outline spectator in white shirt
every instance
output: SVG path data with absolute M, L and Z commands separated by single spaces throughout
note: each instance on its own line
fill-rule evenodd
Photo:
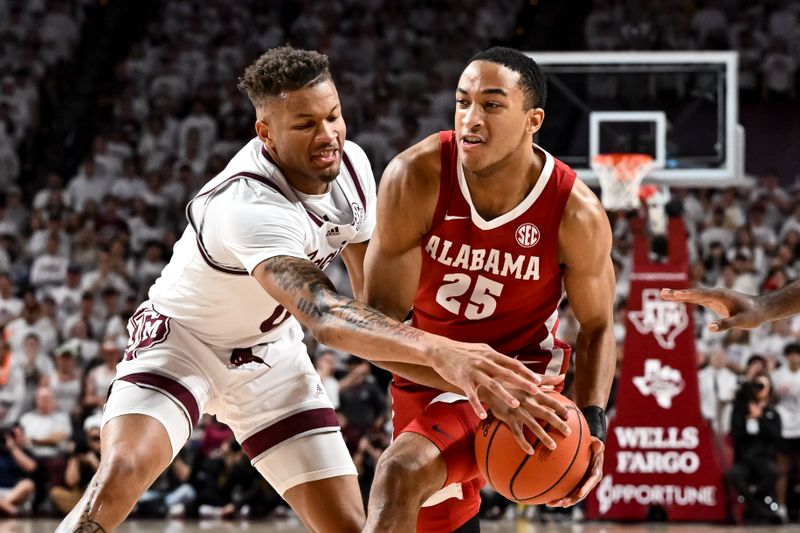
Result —
M 108 320 L 112 317 L 117 315 L 121 308 L 121 296 L 119 291 L 112 286 L 108 286 L 103 289 L 100 294 L 100 298 L 98 308 L 98 314 L 103 317 L 103 322 L 107 325 Z
M 70 237 L 64 229 L 63 213 L 59 212 L 52 212 L 48 214 L 46 226 L 35 231 L 28 242 L 27 252 L 30 257 L 34 258 L 42 254 L 46 253 L 47 243 L 48 239 L 52 236 L 56 236 L 58 240 L 58 246 L 57 253 L 65 258 L 70 258 Z
M 102 177 L 105 181 L 110 181 L 110 179 L 120 175 L 122 166 L 122 159 L 118 155 L 111 152 L 108 148 L 108 141 L 105 136 L 100 135 L 95 138 L 93 144 L 93 159 L 96 166 L 97 174 Z
M 93 219 L 94 230 L 98 241 L 101 246 L 110 246 L 115 240 L 124 239 L 126 240 L 129 233 L 129 227 L 123 216 L 125 209 L 124 203 L 120 202 L 112 195 L 108 195 L 103 200 L 102 206 L 100 210 Z
M 98 292 L 107 287 L 115 287 L 119 293 L 126 294 L 129 289 L 124 276 L 116 271 L 109 252 L 105 250 L 101 250 L 98 255 L 97 268 L 84 274 L 82 281 L 82 289 L 86 292 Z
M 58 340 L 58 334 L 48 318 L 42 316 L 40 304 L 33 297 L 30 301 L 26 301 L 22 311 L 20 317 L 8 323 L 5 329 L 5 335 L 12 349 L 16 352 L 22 351 L 25 338 L 31 333 L 35 333 L 39 336 L 42 345 L 42 349 L 48 352 L 56 347 Z
M 100 339 L 105 329 L 105 323 L 102 316 L 95 307 L 95 294 L 91 292 L 84 292 L 81 297 L 80 304 L 78 311 L 66 319 L 63 324 L 63 333 L 65 338 L 72 338 L 75 334 L 73 330 L 77 323 L 84 322 L 87 327 L 86 336 L 90 338 Z
M 117 364 L 121 359 L 122 355 L 122 351 L 114 339 L 106 339 L 102 344 L 100 354 L 102 364 L 96 366 L 90 370 L 86 376 L 84 390 L 83 405 L 85 412 L 89 413 L 99 411 L 105 403 L 109 388 L 115 377 Z
M 33 209 L 47 209 L 54 202 L 54 198 L 61 198 L 61 203 L 65 205 L 64 200 L 66 196 L 66 192 L 63 186 L 63 178 L 58 173 L 52 172 L 47 175 L 46 180 L 47 186 L 37 192 L 34 197 L 33 204 Z
M 748 222 L 753 237 L 756 244 L 762 247 L 765 251 L 769 252 L 773 251 L 777 243 L 777 235 L 772 227 L 765 223 L 765 206 L 760 202 L 754 202 L 749 209 Z
M 699 239 L 704 253 L 707 253 L 713 242 L 718 242 L 725 248 L 729 247 L 733 241 L 733 231 L 726 225 L 725 210 L 721 207 L 715 207 L 712 212 L 712 215 L 705 228 L 700 232 Z
M 84 222 L 74 234 L 71 252 L 72 261 L 77 265 L 81 267 L 84 272 L 95 267 L 99 256 L 98 241 L 94 226 L 91 222 Z
M 65 282 L 57 286 L 48 288 L 44 293 L 52 298 L 56 304 L 59 321 L 63 321 L 67 317 L 77 312 L 83 292 L 80 287 L 82 275 L 82 270 L 80 265 L 72 264 L 67 267 Z
M 189 165 L 195 174 L 200 175 L 205 173 L 207 161 L 211 152 L 202 150 L 201 137 L 200 131 L 196 128 L 190 128 L 186 134 L 185 141 L 179 151 L 177 160 L 173 166 L 173 171 L 177 171 L 178 168 L 183 165 Z
M 100 347 L 100 343 L 89 335 L 89 326 L 87 321 L 80 319 L 73 322 L 71 327 L 68 331 L 66 344 L 74 345 L 79 358 L 78 365 L 82 367 L 86 367 L 97 361 L 99 357 Z
M 37 256 L 31 266 L 30 283 L 37 289 L 60 285 L 65 282 L 68 265 L 68 259 L 59 253 L 59 236 L 51 233 L 47 239 L 44 254 Z
M 15 354 L 15 364 L 20 364 L 23 368 L 26 390 L 24 405 L 23 411 L 27 411 L 33 408 L 34 404 L 34 393 L 39 386 L 46 383 L 48 378 L 54 371 L 54 366 L 50 356 L 42 351 L 39 336 L 35 333 L 29 333 L 24 340 L 22 350 L 19 354 Z
M 731 248 L 727 252 L 727 259 L 732 262 L 738 254 L 742 253 L 748 256 L 751 261 L 753 270 L 762 276 L 767 268 L 767 258 L 761 245 L 757 243 L 748 225 L 744 225 L 737 228 L 734 234 L 734 242 Z
M 784 364 L 783 355 L 785 347 L 795 339 L 792 330 L 791 318 L 782 318 L 764 325 L 767 329 L 767 334 L 752 340 L 753 346 L 758 349 L 760 353 L 766 357 L 770 365 L 770 369 L 780 364 Z
M 188 146 L 190 133 L 193 129 L 198 134 L 198 146 L 199 150 L 205 153 L 210 153 L 217 138 L 217 124 L 213 117 L 207 113 L 205 105 L 201 99 L 196 99 L 192 105 L 191 113 L 181 122 L 179 133 L 179 154 L 186 154 Z
M 106 193 L 107 184 L 104 178 L 100 177 L 97 171 L 95 163 L 92 159 L 86 159 L 82 164 L 79 172 L 69 183 L 66 189 L 67 203 L 79 212 L 83 212 L 88 202 L 92 201 L 99 206 Z
M 164 246 L 160 241 L 152 240 L 146 242 L 143 256 L 136 269 L 135 277 L 140 290 L 147 291 L 154 281 L 159 277 L 161 272 L 166 265 L 164 258 Z
M 720 435 L 726 435 L 730 430 L 730 419 L 732 403 L 738 388 L 737 375 L 727 367 L 727 357 L 725 351 L 720 348 L 713 348 L 710 354 L 708 365 L 698 372 L 698 380 L 700 395 L 702 416 L 711 423 L 715 432 Z
M 146 184 L 140 176 L 140 171 L 136 159 L 129 158 L 124 160 L 121 177 L 113 182 L 110 193 L 121 202 L 127 202 L 136 197 L 142 195 L 146 188 Z
M 37 460 L 56 457 L 63 454 L 66 450 L 72 433 L 72 427 L 68 415 L 57 410 L 57 404 L 52 389 L 43 385 L 36 390 L 35 399 L 36 406 L 34 410 L 23 414 L 20 420 L 20 424 L 24 430 L 32 451 Z
M 759 280 L 753 268 L 749 250 L 745 249 L 741 249 L 737 253 L 733 261 L 732 266 L 735 272 L 735 280 L 732 287 L 733 289 L 746 294 L 755 295 L 759 294 Z
M 711 242 L 705 256 L 703 263 L 705 271 L 705 276 L 704 280 L 707 285 L 714 285 L 718 284 L 723 271 L 725 267 L 729 266 L 729 262 L 725 254 L 725 249 L 721 243 L 717 242 Z
M 727 357 L 727 367 L 738 374 L 743 372 L 748 361 L 749 361 L 753 351 L 750 342 L 750 330 L 732 329 L 726 333 L 722 343 L 722 347 Z
M 159 212 L 156 206 L 150 205 L 144 205 L 139 208 L 140 212 L 129 221 L 131 236 L 130 244 L 131 250 L 135 253 L 142 253 L 146 242 L 153 241 L 163 242 L 166 235 L 166 231 L 159 223 Z
M 54 357 L 54 370 L 48 377 L 48 382 L 54 393 L 59 411 L 66 413 L 72 417 L 76 417 L 80 415 L 82 409 L 81 404 L 81 396 L 83 384 L 83 377 L 78 358 L 78 344 L 74 342 L 67 342 L 58 347 L 53 353 Z
M 126 346 L 129 339 L 127 328 L 128 321 L 134 314 L 142 300 L 140 296 L 131 294 L 126 297 L 122 304 L 122 308 L 119 312 L 108 319 L 106 323 L 106 329 L 103 338 L 114 340 L 118 346 Z
M 26 229 L 30 214 L 29 210 L 23 203 L 21 189 L 15 185 L 7 188 L 6 192 L 5 215 L 5 219 L 15 224 L 19 232 L 23 233 Z
M 142 164 L 145 174 L 163 167 L 167 161 L 176 156 L 177 152 L 177 145 L 174 133 L 166 127 L 163 117 L 158 114 L 153 114 L 148 119 L 138 145 L 138 153 L 143 159 Z

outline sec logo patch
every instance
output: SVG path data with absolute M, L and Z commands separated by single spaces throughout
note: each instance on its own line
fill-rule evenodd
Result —
M 518 227 L 515 233 L 516 240 L 520 246 L 527 248 L 532 247 L 538 243 L 541 235 L 539 229 L 534 224 L 528 223 L 524 223 Z

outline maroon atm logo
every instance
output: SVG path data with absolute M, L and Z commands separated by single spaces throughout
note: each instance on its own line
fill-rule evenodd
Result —
M 685 304 L 681 303 L 662 300 L 659 295 L 660 289 L 652 288 L 642 289 L 642 309 L 629 311 L 628 316 L 638 332 L 643 335 L 653 334 L 659 346 L 665 350 L 673 350 L 676 346 L 676 339 L 689 325 L 689 318 Z
M 525 248 L 531 248 L 539 242 L 541 234 L 538 228 L 533 223 L 522 223 L 517 229 L 515 233 L 516 240 L 519 245 Z
M 132 331 L 125 351 L 124 360 L 131 360 L 136 358 L 138 351 L 150 348 L 163 342 L 168 336 L 170 331 L 169 318 L 161 315 L 152 309 L 144 308 L 140 308 L 130 319 L 129 327 Z

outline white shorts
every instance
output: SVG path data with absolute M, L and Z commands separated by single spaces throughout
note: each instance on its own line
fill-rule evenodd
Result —
M 356 475 L 356 470 L 342 437 L 336 413 L 306 352 L 301 327 L 294 321 L 283 338 L 268 345 L 232 350 L 206 344 L 174 320 L 157 313 L 146 301 L 129 320 L 130 341 L 123 361 L 119 363 L 115 380 L 107 405 L 103 423 L 117 416 L 133 413 L 147 414 L 160 421 L 170 436 L 174 457 L 187 440 L 192 428 L 196 426 L 202 413 L 210 413 L 229 426 L 253 464 L 279 493 L 304 482 L 345 475 Z M 141 397 L 141 389 L 155 391 L 156 396 L 146 399 Z M 140 391 L 131 391 L 119 382 L 135 383 Z M 172 402 L 163 402 L 163 396 L 168 397 Z

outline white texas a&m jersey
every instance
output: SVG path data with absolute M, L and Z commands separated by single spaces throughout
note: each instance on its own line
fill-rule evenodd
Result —
M 206 184 L 187 207 L 188 226 L 175 246 L 172 258 L 149 291 L 149 299 L 155 311 L 179 322 L 204 342 L 224 348 L 245 348 L 276 340 L 295 322 L 288 312 L 273 299 L 250 274 L 262 261 L 277 256 L 307 258 L 323 269 L 350 243 L 364 242 L 370 238 L 375 224 L 376 186 L 369 162 L 363 150 L 352 142 L 345 142 L 340 173 L 324 195 L 306 195 L 293 189 L 257 137 L 242 148 L 221 173 Z

